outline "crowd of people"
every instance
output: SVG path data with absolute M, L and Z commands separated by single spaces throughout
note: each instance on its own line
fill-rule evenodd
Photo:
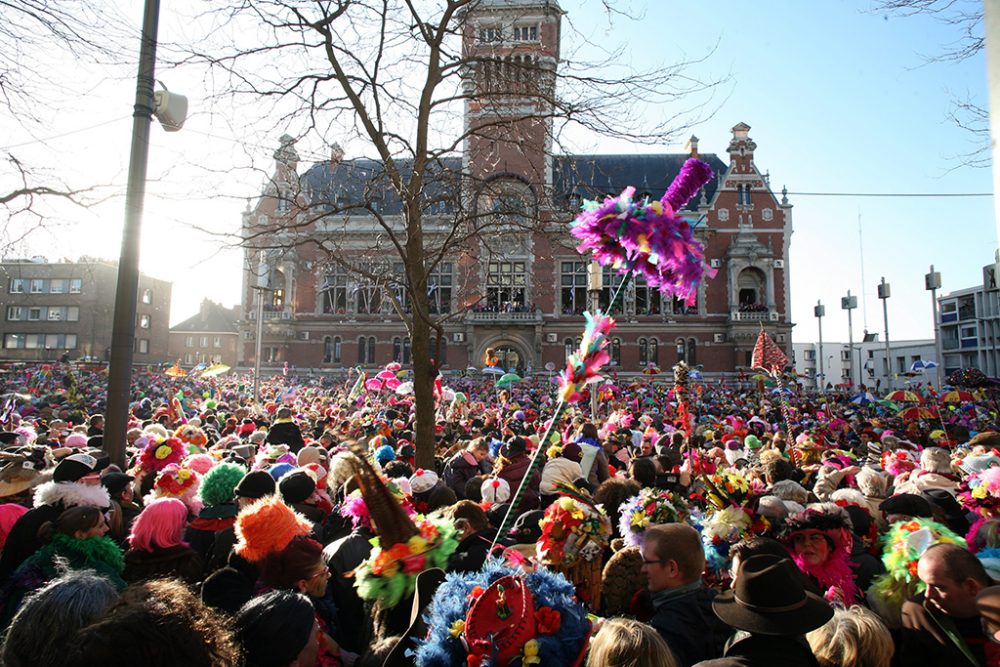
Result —
M 819 394 L 749 383 L 704 382 L 680 396 L 664 375 L 601 384 L 595 415 L 588 400 L 557 414 L 554 384 L 541 375 L 498 389 L 492 377 L 443 377 L 438 387 L 434 457 L 417 455 L 413 399 L 404 383 L 285 374 L 262 380 L 258 401 L 247 375 L 176 378 L 152 371 L 135 375 L 124 465 L 113 463 L 104 442 L 105 374 L 67 364 L 20 366 L 4 371 L 0 469 L 0 665 L 245 665 L 249 667 L 384 665 L 792 666 L 1000 665 L 1000 418 L 990 389 L 965 388 L 946 403 L 943 389 L 914 385 L 910 402 L 929 408 L 911 417 L 896 404 L 849 391 Z M 404 376 L 405 370 L 391 365 L 378 376 Z

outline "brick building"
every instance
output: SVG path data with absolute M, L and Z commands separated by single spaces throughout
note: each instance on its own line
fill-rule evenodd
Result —
M 441 174 L 459 174 L 464 187 L 454 200 L 443 197 L 423 211 L 427 236 L 444 235 L 465 216 L 494 215 L 500 222 L 491 232 L 446 250 L 428 278 L 432 314 L 455 314 L 444 325 L 442 362 L 453 370 L 482 365 L 486 348 L 495 348 L 504 367 L 537 372 L 551 363 L 559 368 L 582 332 L 581 316 L 598 284 L 588 284 L 588 262 L 577 253 L 567 228 L 582 200 L 618 194 L 628 185 L 657 199 L 670 184 L 689 154 L 557 155 L 551 151 L 551 95 L 558 66 L 561 11 L 553 0 L 490 0 L 479 3 L 464 23 L 463 52 L 477 61 L 467 78 L 464 126 L 468 133 L 461 154 L 440 160 Z M 382 164 L 370 159 L 346 159 L 335 144 L 330 160 L 312 165 L 301 173 L 293 139 L 285 135 L 276 153 L 274 174 L 255 204 L 244 212 L 244 230 L 274 229 L 265 252 L 247 249 L 241 327 L 244 359 L 253 364 L 258 294 L 264 296 L 262 364 L 337 370 L 356 365 L 376 368 L 394 359 L 406 364 L 410 359 L 409 341 L 391 303 L 403 265 L 379 245 L 375 211 L 390 225 L 402 215 L 397 202 L 370 199 Z M 693 308 L 666 298 L 639 282 L 628 287 L 610 350 L 618 372 L 639 372 L 652 362 L 666 368 L 683 358 L 711 375 L 747 365 L 762 321 L 779 344 L 791 355 L 788 255 L 792 231 L 792 208 L 785 196 L 776 197 L 755 161 L 756 146 L 745 123 L 736 124 L 724 153 L 699 154 L 717 174 L 684 211 L 695 227 L 717 276 L 704 282 Z M 341 258 L 356 257 L 363 275 L 349 271 L 301 239 L 304 235 L 329 242 Z M 620 278 L 605 269 L 598 298 L 606 305 Z M 367 197 L 367 212 L 347 204 Z M 698 152 L 698 138 L 691 137 L 691 152 Z M 262 275 L 268 291 L 255 289 Z
M 2 357 L 7 360 L 28 361 L 55 360 L 67 353 L 71 359 L 87 358 L 105 362 L 110 352 L 117 274 L 117 263 L 98 260 L 50 263 L 40 257 L 29 260 L 6 260 L 0 263 L 0 305 L 2 314 Z M 160 363 L 168 359 L 168 324 L 172 283 L 140 274 L 136 320 L 134 364 Z
M 203 363 L 207 364 L 221 363 L 234 368 L 238 362 L 238 351 L 239 333 L 237 324 L 239 317 L 239 308 L 227 308 L 206 298 L 201 304 L 197 314 L 169 329 L 169 357 L 187 367 Z

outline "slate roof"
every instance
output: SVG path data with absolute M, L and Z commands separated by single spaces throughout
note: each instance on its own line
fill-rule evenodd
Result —
M 198 313 L 192 317 L 170 328 L 171 333 L 227 333 L 238 334 L 238 329 L 236 317 L 233 311 L 213 302 L 206 302 Z
M 555 203 L 567 203 L 571 195 L 592 199 L 608 194 L 617 195 L 628 185 L 636 187 L 638 194 L 648 193 L 657 199 L 662 195 L 679 172 L 689 154 L 677 154 L 591 155 L 553 156 L 553 186 Z M 327 162 L 315 164 L 301 177 L 304 190 L 312 205 L 335 207 L 340 203 L 345 206 L 364 200 L 366 193 L 378 195 L 380 212 L 391 215 L 400 213 L 400 204 L 388 186 L 381 162 L 364 158 L 343 161 L 334 166 Z M 455 181 L 462 167 L 461 157 L 451 157 L 443 159 L 436 168 L 440 173 L 449 175 L 442 180 L 429 182 L 427 188 L 431 196 L 445 194 Z M 707 199 L 711 201 L 719 181 L 718 177 L 728 166 L 714 153 L 700 156 L 717 174 L 705 187 Z M 408 177 L 412 162 L 400 160 L 399 165 L 404 177 Z M 688 209 L 696 209 L 698 201 L 698 196 L 688 203 Z M 451 203 L 442 203 L 442 212 L 451 211 Z

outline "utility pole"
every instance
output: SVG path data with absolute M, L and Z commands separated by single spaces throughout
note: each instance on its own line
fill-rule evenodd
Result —
M 884 325 L 885 333 L 885 354 L 887 390 L 891 391 L 892 387 L 892 372 L 890 354 L 890 349 L 887 308 L 887 301 L 891 294 L 891 289 L 889 284 L 885 282 L 885 278 L 881 277 L 881 282 L 878 286 L 878 298 L 882 300 L 883 306 Z
M 846 297 L 841 297 L 841 305 L 842 309 L 847 311 L 849 332 L 849 367 L 852 378 L 852 385 L 854 374 L 854 356 L 853 335 L 852 312 L 857 306 L 857 296 L 852 296 L 849 289 Z M 860 355 L 859 353 L 859 364 L 857 382 L 859 386 L 862 384 L 861 380 Z
M 934 324 L 935 362 L 937 363 L 935 384 L 939 391 L 942 384 L 942 367 L 943 363 L 940 342 L 940 325 L 937 299 L 936 294 L 937 290 L 941 288 L 941 276 L 939 272 L 935 272 L 933 265 L 930 265 L 929 273 L 925 274 L 925 289 L 931 292 L 932 300 L 932 315 Z
M 105 429 L 104 446 L 113 463 L 125 468 L 125 439 L 129 414 L 138 289 L 141 226 L 146 180 L 150 129 L 154 106 L 155 63 L 158 28 L 159 0 L 145 0 L 134 108 L 132 138 L 125 205 L 126 213 L 118 269 L 109 370 L 107 407 L 105 413 Z
M 822 319 L 825 315 L 825 308 L 818 299 L 817 304 L 814 308 L 814 314 L 818 321 L 819 339 L 819 373 L 818 377 L 821 378 L 818 388 L 820 392 L 825 392 L 825 388 L 826 380 L 824 366 L 823 346 L 822 327 Z

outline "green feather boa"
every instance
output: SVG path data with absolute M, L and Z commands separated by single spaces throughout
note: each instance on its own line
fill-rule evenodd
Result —
M 62 557 L 68 560 L 73 567 L 86 567 L 92 564 L 102 564 L 112 569 L 119 575 L 124 571 L 124 559 L 122 551 L 114 541 L 104 536 L 97 536 L 80 539 L 61 533 L 55 533 L 50 542 L 42 547 L 37 554 L 39 560 L 50 561 L 55 557 Z

